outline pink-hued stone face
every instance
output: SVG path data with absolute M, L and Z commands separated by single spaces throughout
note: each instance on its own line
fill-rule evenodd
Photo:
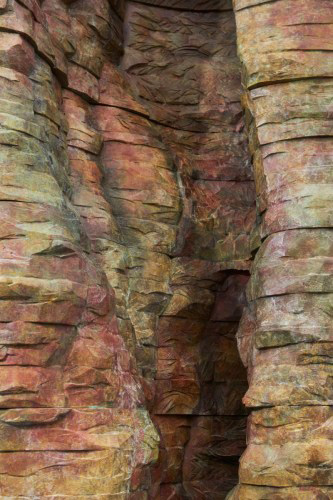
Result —
M 248 446 L 241 460 L 239 485 L 227 498 L 240 500 L 253 499 L 312 499 L 332 497 L 332 449 L 331 444 L 332 366 L 330 361 L 332 354 L 332 254 L 331 250 L 332 230 L 331 194 L 332 132 L 330 120 L 332 111 L 332 58 L 327 56 L 332 49 L 331 36 L 333 13 L 331 3 L 306 0 L 267 2 L 256 0 L 234 0 L 239 53 L 243 67 L 244 99 L 248 121 L 250 148 L 253 155 L 257 195 L 257 205 L 261 221 L 258 231 L 263 241 L 254 259 L 247 295 L 250 302 L 238 333 L 238 340 L 242 358 L 248 367 L 249 388 L 243 400 L 245 405 L 253 409 L 248 426 Z
M 4 498 L 155 500 L 174 499 L 324 499 L 332 497 L 331 407 L 332 403 L 332 92 L 332 5 L 330 0 L 127 0 L 0 0 L 0 496 Z
M 0 415 L 0 490 L 2 498 L 70 498 L 111 496 L 124 499 L 130 491 L 132 474 L 157 458 L 158 436 L 144 406 L 144 397 L 133 357 L 120 333 L 115 314 L 115 295 L 95 254 L 94 242 L 112 234 L 116 225 L 103 194 L 98 157 L 104 140 L 92 123 L 90 103 L 98 100 L 100 75 L 105 57 L 98 37 L 88 25 L 71 16 L 63 2 L 43 2 L 42 8 L 38 1 L 22 2 L 11 1 L 0 4 L 0 57 L 1 61 L 0 80 L 1 163 L 0 184 L 1 221 L 0 264 Z M 85 7 L 81 1 L 82 16 Z
M 236 53 L 235 26 L 230 0 L 137 2 L 74 0 L 10 0 L 0 3 L 0 237 L 0 495 L 12 498 L 113 498 L 122 499 L 222 497 L 237 481 L 238 458 L 244 447 L 246 413 L 241 401 L 248 385 L 238 354 L 235 335 L 245 301 L 252 247 L 250 234 L 255 224 L 255 194 L 240 101 L 240 68 Z

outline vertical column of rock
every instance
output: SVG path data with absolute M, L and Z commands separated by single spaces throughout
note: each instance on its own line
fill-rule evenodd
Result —
M 44 1 L 44 13 L 38 1 L 7 0 L 0 3 L 0 209 L 1 224 L 0 255 L 0 493 L 2 498 L 129 498 L 131 477 L 136 468 L 145 464 L 152 458 L 156 444 L 154 431 L 146 412 L 141 408 L 143 400 L 125 345 L 118 331 L 114 313 L 114 298 L 106 277 L 97 263 L 89 225 L 81 223 L 85 216 L 78 207 L 84 205 L 85 200 L 80 204 L 75 172 L 70 175 L 69 154 L 77 169 L 85 162 L 84 174 L 98 192 L 98 168 L 88 153 L 96 156 L 101 145 L 100 136 L 84 121 L 88 113 L 85 99 L 94 100 L 92 83 L 97 79 L 86 70 L 82 59 L 68 66 L 64 54 L 75 54 L 74 45 L 62 35 L 64 31 L 47 26 L 50 19 L 68 28 L 65 5 L 60 2 L 52 2 L 52 17 L 46 15 L 51 2 Z M 61 87 L 68 87 L 79 96 L 66 92 L 68 122 L 64 117 Z M 84 25 L 77 23 L 76 28 L 84 31 Z M 67 150 L 67 132 L 68 143 L 74 150 Z
M 244 70 L 245 104 L 249 119 L 250 143 L 254 160 L 261 237 L 263 241 L 255 259 L 248 293 L 250 303 L 248 313 L 244 316 L 239 336 L 241 354 L 248 366 L 250 387 L 244 402 L 253 411 L 249 422 L 248 447 L 241 460 L 240 485 L 229 497 L 236 499 L 313 499 L 333 497 L 332 398 L 332 333 L 332 194 L 333 130 L 332 125 L 333 65 L 332 50 L 333 10 L 331 1 L 297 0 L 279 0 L 267 2 L 252 0 L 235 0 L 239 51 Z
M 245 412 L 240 401 L 247 388 L 246 377 L 237 353 L 235 334 L 242 309 L 251 253 L 249 234 L 254 224 L 254 192 L 240 102 L 240 69 L 236 54 L 235 29 L 231 3 L 223 1 L 148 1 L 128 2 L 125 19 L 125 37 L 122 64 L 146 111 L 146 115 L 171 154 L 173 160 L 168 167 L 160 160 L 152 172 L 156 154 L 130 154 L 129 146 L 111 146 L 107 155 L 110 168 L 110 184 L 122 189 L 115 201 L 115 209 L 129 212 L 131 204 L 138 217 L 144 217 L 137 228 L 143 230 L 148 223 L 155 231 L 148 233 L 147 241 L 132 232 L 132 244 L 141 247 L 150 243 L 160 252 L 156 267 L 152 267 L 153 254 L 147 255 L 147 271 L 167 292 L 167 300 L 158 308 L 146 293 L 142 302 L 143 289 L 138 290 L 135 315 L 139 341 L 146 356 L 140 360 L 143 371 L 148 377 L 154 377 L 150 385 L 153 392 L 152 413 L 161 433 L 160 459 L 153 475 L 153 486 L 151 494 L 154 498 L 222 498 L 237 480 L 238 458 L 244 448 Z M 170 233 L 169 246 L 156 247 L 155 235 L 158 220 L 178 225 L 176 233 L 164 230 L 164 240 Z M 175 206 L 176 197 L 165 196 L 171 189 L 171 183 L 182 203 L 175 219 L 166 218 L 166 206 Z M 119 176 L 117 149 L 126 157 L 126 169 L 138 175 Z M 149 324 L 149 337 L 139 336 L 145 317 L 155 320 Z M 148 193 L 146 175 L 153 179 Z M 140 197 L 146 206 L 150 200 L 151 207 L 139 207 Z M 145 280 L 142 285 L 148 290 L 151 285 Z M 134 171 L 133 159 L 139 167 Z M 145 276 L 136 268 L 137 276 Z M 138 163 L 143 158 L 147 164 Z M 145 309 L 137 307 L 145 303 Z M 155 361 L 154 371 L 150 366 Z
M 158 315 L 162 312 L 171 293 L 168 283 L 170 268 L 170 254 L 175 244 L 178 220 L 180 216 L 180 197 L 171 157 L 152 124 L 147 120 L 148 112 L 135 98 L 123 74 L 115 66 L 121 45 L 123 4 L 114 3 L 114 11 L 106 0 L 93 5 L 90 1 L 74 1 L 69 9 L 61 2 L 44 2 L 43 9 L 48 17 L 49 27 L 54 37 L 61 45 L 70 62 L 70 91 L 64 91 L 65 110 L 69 125 L 68 141 L 73 190 L 72 200 L 80 214 L 97 260 L 101 265 L 116 293 L 116 313 L 119 327 L 128 347 L 138 360 L 147 399 L 145 404 L 150 405 L 154 397 L 154 378 L 156 370 L 156 353 L 154 337 Z M 132 486 L 140 496 L 149 482 L 149 470 L 142 469 L 135 472 L 132 478 Z M 123 385 L 124 398 L 131 394 L 130 387 Z

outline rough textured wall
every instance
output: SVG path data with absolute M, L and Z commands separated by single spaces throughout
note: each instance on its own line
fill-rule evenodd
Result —
M 248 366 L 250 388 L 243 400 L 253 410 L 249 421 L 248 447 L 240 463 L 240 485 L 229 498 L 238 500 L 275 499 L 333 499 L 332 478 L 333 449 L 332 444 L 332 231 L 332 93 L 333 73 L 332 42 L 333 10 L 332 1 L 299 0 L 287 1 L 235 0 L 239 50 L 243 66 L 244 83 L 247 90 L 244 99 L 250 132 L 250 145 L 254 160 L 260 226 L 258 230 L 263 241 L 255 259 L 248 291 L 249 307 L 239 332 L 239 341 L 242 357 Z
M 222 2 L 206 5 L 202 2 L 188 2 L 182 5 L 158 1 L 159 7 L 128 1 L 125 17 L 124 53 L 121 64 L 173 159 L 174 185 L 180 196 L 180 205 L 176 219 L 166 221 L 166 210 L 175 202 L 163 194 L 171 191 L 171 182 L 160 172 L 151 185 L 152 173 L 130 178 L 135 199 L 149 185 L 145 202 L 151 201 L 156 207 L 143 213 L 146 219 L 177 224 L 170 251 L 154 247 L 154 251 L 163 252 L 167 267 L 161 268 L 154 282 L 154 291 L 165 295 L 165 306 L 159 310 L 152 310 L 152 297 L 146 296 L 142 299 L 149 314 L 143 315 L 135 303 L 131 319 L 143 357 L 141 365 L 154 394 L 151 410 L 161 435 L 161 451 L 158 466 L 153 476 L 153 494 L 160 498 L 222 498 L 237 480 L 238 458 L 244 446 L 245 414 L 241 401 L 247 387 L 246 376 L 239 359 L 234 336 L 242 309 L 250 259 L 250 233 L 255 224 L 254 191 L 240 100 L 240 66 L 237 58 L 234 17 L 230 2 Z M 147 255 L 147 274 L 156 257 Z M 145 325 L 148 334 L 143 338 L 140 334 Z M 140 221 L 143 231 L 148 221 Z
M 331 28 L 333 11 L 330 0 L 235 0 L 239 55 L 243 69 L 244 99 L 257 192 L 257 212 L 241 104 L 240 64 L 237 60 L 234 17 L 230 0 L 0 0 L 0 216 L 2 220 L 0 246 L 0 495 L 4 498 L 184 499 L 222 499 L 238 480 L 238 458 L 244 449 L 246 412 L 241 402 L 248 385 L 237 351 L 235 335 L 244 304 L 252 254 L 260 247 L 252 267 L 247 306 L 238 334 L 241 357 L 248 368 L 250 387 L 243 401 L 252 411 L 248 427 L 248 447 L 241 461 L 240 482 L 229 498 L 242 500 L 330 498 L 332 452 L 330 444 L 331 410 L 331 283 L 330 186 L 332 90 Z
M 0 402 L 0 490 L 2 497 L 17 498 L 154 498 L 223 498 L 237 481 L 238 459 L 245 446 L 245 410 L 240 401 L 247 388 L 246 376 L 237 352 L 235 334 L 243 307 L 251 255 L 250 233 L 255 223 L 254 192 L 240 102 L 240 67 L 236 56 L 235 25 L 230 1 L 140 2 L 73 0 L 4 0 L 0 2 L 0 113 L 1 201 Z M 158 435 L 149 417 L 149 411 L 160 434 L 160 449 L 158 454 Z
M 0 156 L 1 160 L 0 201 L 1 206 L 0 277 L 0 490 L 1 498 L 129 498 L 137 486 L 135 481 L 143 466 L 157 457 L 157 435 L 148 414 L 134 359 L 119 331 L 115 315 L 115 299 L 107 278 L 111 241 L 117 235 L 117 226 L 102 186 L 102 174 L 99 155 L 103 139 L 96 127 L 92 104 L 97 103 L 100 93 L 98 79 L 109 52 L 116 55 L 120 45 L 120 19 L 114 27 L 110 22 L 118 18 L 111 13 L 109 5 L 101 2 L 92 10 L 89 2 L 76 2 L 71 13 L 62 1 L 1 1 L 0 16 Z

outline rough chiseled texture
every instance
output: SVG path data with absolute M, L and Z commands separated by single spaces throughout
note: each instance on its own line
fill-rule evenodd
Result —
M 223 498 L 237 482 L 238 459 L 244 449 L 246 413 L 241 401 L 247 387 L 246 374 L 238 355 L 235 335 L 243 307 L 251 257 L 250 234 L 255 222 L 254 190 L 240 99 L 240 66 L 236 55 L 235 26 L 230 0 L 134 2 L 99 0 L 0 0 L 0 200 L 1 206 L 0 275 L 0 492 L 1 498 L 88 498 L 132 499 Z
M 240 462 L 239 485 L 227 497 L 234 500 L 332 499 L 332 226 L 330 167 L 332 162 L 332 0 L 0 0 L 0 497 L 68 500 L 76 498 L 147 500 L 223 499 L 238 482 L 238 458 L 244 451 L 247 408 L 252 412 L 248 424 L 248 446 Z M 241 105 L 241 69 L 243 69 L 243 104 Z
M 135 485 L 135 479 L 149 462 L 157 458 L 158 437 L 147 411 L 135 361 L 119 331 L 115 314 L 115 298 L 103 268 L 104 263 L 102 251 L 116 232 L 116 223 L 102 187 L 99 155 L 103 138 L 94 125 L 91 104 L 99 99 L 98 79 L 109 47 L 121 45 L 110 22 L 111 14 L 108 4 L 99 3 L 100 12 L 90 12 L 90 2 L 77 2 L 71 14 L 64 2 L 46 1 L 41 4 L 35 0 L 23 1 L 9 0 L 0 4 L 0 156 L 1 160 L 0 187 L 1 220 L 0 261 L 1 272 L 0 287 L 0 498 L 128 498 L 141 484 Z
M 234 0 L 239 51 L 243 69 L 245 91 L 244 99 L 250 134 L 250 146 L 254 161 L 258 211 L 260 215 L 258 230 L 262 243 L 255 258 L 248 290 L 249 307 L 243 317 L 238 334 L 241 356 L 248 368 L 250 387 L 244 398 L 245 404 L 252 409 L 248 427 L 248 447 L 241 460 L 239 485 L 228 498 L 235 500 L 278 499 L 333 499 L 332 406 L 332 230 L 332 115 L 333 77 L 332 40 L 333 10 L 331 1 L 295 0 L 260 1 L 256 0 Z
M 147 278 L 146 291 L 151 287 L 148 271 L 154 281 L 154 291 L 159 293 L 159 310 L 154 303 L 154 296 L 140 294 L 130 315 L 142 357 L 139 363 L 154 396 L 151 403 L 153 419 L 161 435 L 161 450 L 158 464 L 153 471 L 151 495 L 155 498 L 222 499 L 237 481 L 239 456 L 245 445 L 245 411 L 241 401 L 247 387 L 246 375 L 237 353 L 235 334 L 243 306 L 251 256 L 250 234 L 255 224 L 254 189 L 241 107 L 240 67 L 236 52 L 235 23 L 230 2 L 192 2 L 128 2 L 125 15 L 124 48 L 121 64 L 156 130 L 170 155 L 172 176 L 159 159 L 159 175 L 131 176 L 130 185 L 136 200 L 145 190 L 148 179 L 155 179 L 148 195 L 155 208 L 145 209 L 143 217 L 168 224 L 162 235 L 173 243 L 169 249 L 154 246 L 146 259 Z M 158 274 L 153 275 L 151 262 L 161 260 L 163 255 Z M 119 175 L 117 187 L 128 187 Z M 137 227 L 146 228 L 146 221 L 140 221 Z M 151 168 L 154 158 L 151 154 L 151 161 L 144 169 Z M 122 197 L 129 197 L 123 188 Z M 135 206 L 136 215 L 142 211 Z

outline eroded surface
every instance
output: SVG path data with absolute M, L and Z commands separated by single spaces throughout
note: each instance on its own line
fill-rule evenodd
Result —
M 238 459 L 245 446 L 246 411 L 241 400 L 247 388 L 246 374 L 237 352 L 235 334 L 244 304 L 253 244 L 251 232 L 255 224 L 255 197 L 240 101 L 240 67 L 236 54 L 234 18 L 230 1 L 140 2 L 73 0 L 0 0 L 0 154 L 2 165 L 0 176 L 1 229 L 0 252 L 0 371 L 1 495 L 10 498 L 161 498 L 222 498 L 237 483 Z M 158 456 L 158 436 L 148 412 L 160 434 L 160 451 Z
M 244 398 L 245 405 L 253 409 L 249 422 L 248 447 L 241 460 L 240 483 L 229 499 L 308 499 L 332 498 L 332 444 L 331 440 L 332 370 L 332 224 L 331 192 L 332 138 L 331 114 L 333 70 L 331 53 L 332 3 L 300 0 L 263 2 L 244 0 L 235 0 L 239 50 L 243 66 L 244 82 L 247 89 L 244 102 L 248 115 L 251 152 L 254 158 L 258 208 L 260 215 L 259 232 L 263 241 L 256 256 L 248 289 L 249 308 L 243 318 L 238 335 L 242 358 L 248 367 L 250 387 Z

